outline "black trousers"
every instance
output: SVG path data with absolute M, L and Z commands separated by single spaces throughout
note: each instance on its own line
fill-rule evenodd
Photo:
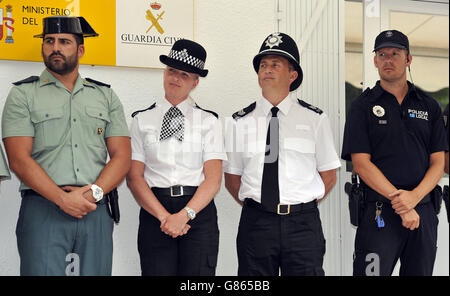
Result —
M 214 201 L 211 201 L 210 204 L 198 213 L 196 218 L 188 223 L 191 227 L 187 234 L 174 239 L 161 231 L 159 220 L 141 208 L 140 215 L 140 223 L 138 233 L 138 249 L 140 256 L 141 269 L 143 276 L 214 276 L 216 268 L 217 262 L 219 238 L 219 233 L 217 221 L 217 213 Z M 184 208 L 192 196 L 171 197 L 169 196 L 156 196 L 162 204 L 170 213 L 175 213 Z
M 354 258 L 353 267 L 353 274 L 359 276 L 373 275 L 390 276 L 398 260 L 401 262 L 400 271 L 400 276 L 407 276 L 432 275 L 437 249 L 437 232 L 438 220 L 433 206 L 431 202 L 417 205 L 415 209 L 420 217 L 420 224 L 419 228 L 412 231 L 402 226 L 402 222 L 401 218 L 392 208 L 391 203 L 383 203 L 382 216 L 385 222 L 385 227 L 379 230 L 375 221 L 376 202 L 368 202 L 365 207 L 362 219 L 356 233 Z
M 281 272 L 281 276 L 316 275 L 325 275 L 322 267 L 325 250 L 325 241 L 322 229 L 319 212 L 317 206 L 313 208 L 283 216 L 252 207 L 244 203 L 241 215 L 237 239 L 238 264 L 238 276 L 278 276 Z

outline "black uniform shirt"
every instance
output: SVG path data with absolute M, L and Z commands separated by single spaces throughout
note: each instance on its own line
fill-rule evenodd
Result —
M 346 160 L 351 160 L 351 153 L 367 153 L 371 155 L 371 160 L 394 186 L 405 189 L 417 186 L 423 178 L 429 167 L 429 160 L 430 154 L 441 151 L 448 151 L 448 147 L 440 108 L 437 102 L 412 84 L 408 82 L 408 91 L 401 105 L 393 95 L 383 89 L 378 81 L 375 87 L 367 90 L 352 103 L 345 126 L 342 154 L 341 157 Z

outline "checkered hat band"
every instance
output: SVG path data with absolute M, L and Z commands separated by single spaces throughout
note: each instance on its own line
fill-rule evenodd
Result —
M 202 70 L 204 69 L 205 62 L 197 58 L 190 55 L 186 52 L 185 51 L 181 51 L 171 50 L 168 56 L 168 57 L 182 62 L 190 65 L 194 67 L 198 68 Z

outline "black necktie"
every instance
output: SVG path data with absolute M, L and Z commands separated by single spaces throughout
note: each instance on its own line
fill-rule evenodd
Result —
M 266 148 L 261 191 L 261 204 L 267 209 L 276 209 L 280 201 L 279 196 L 278 162 L 279 150 L 279 123 L 277 115 L 279 110 L 276 106 L 271 109 L 272 115 L 267 132 L 266 143 Z
M 171 107 L 164 116 L 160 136 L 160 140 L 164 140 L 173 136 L 180 141 L 183 141 L 184 135 L 184 116 L 180 110 L 176 107 Z

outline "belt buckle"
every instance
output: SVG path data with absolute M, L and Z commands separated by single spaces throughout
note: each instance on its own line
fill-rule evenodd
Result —
M 280 215 L 286 215 L 290 214 L 290 205 L 288 204 L 289 205 L 278 204 L 277 209 L 277 214 Z M 285 212 L 283 211 L 282 213 L 281 208 L 281 206 L 283 206 L 287 207 L 287 211 Z
M 176 197 L 183 196 L 184 194 L 183 186 L 172 186 L 171 185 L 170 190 L 171 197 Z M 180 194 L 174 194 L 173 189 L 175 187 L 181 188 L 180 189 Z

